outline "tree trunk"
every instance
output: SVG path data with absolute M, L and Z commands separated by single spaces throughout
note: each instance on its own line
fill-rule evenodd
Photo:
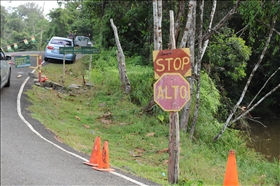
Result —
M 190 134 L 190 139 L 192 139 L 194 134 L 195 128 L 197 122 L 199 110 L 200 98 L 200 80 L 201 82 L 200 73 L 202 57 L 202 40 L 199 38 L 202 38 L 203 22 L 204 4 L 204 0 L 202 0 L 200 6 L 200 23 L 198 32 L 199 34 L 198 49 L 199 49 L 198 53 L 198 57 L 196 65 L 197 65 L 197 75 L 196 80 L 197 78 L 196 89 L 196 103 L 195 107 L 193 120 L 191 129 Z
M 130 82 L 127 76 L 126 71 L 125 57 L 120 43 L 119 41 L 117 29 L 113 22 L 113 19 L 110 19 L 111 25 L 114 31 L 115 38 L 118 50 L 117 52 L 117 56 L 119 69 L 120 78 L 122 86 L 124 86 L 124 89 L 125 93 L 129 94 L 131 90 Z
M 214 0 L 213 3 L 211 12 L 210 17 L 210 22 L 208 28 L 208 32 L 212 29 L 212 25 L 215 13 L 217 2 L 217 0 Z M 203 57 L 209 42 L 209 39 L 208 38 L 205 42 L 204 40 L 202 51 L 201 57 L 202 55 L 201 60 Z
M 194 59 L 195 53 L 194 54 L 195 46 L 195 29 L 196 23 L 196 0 L 190 0 L 189 3 L 188 8 L 189 6 L 187 20 L 184 33 L 180 44 L 180 48 L 185 48 L 187 43 L 187 45 L 190 49 L 190 57 L 192 72 L 194 72 L 194 68 L 195 58 Z M 188 102 L 183 108 L 181 112 L 180 119 L 181 117 L 180 124 L 180 128 L 185 131 L 187 131 L 188 127 L 188 123 L 190 112 L 190 108 L 192 100 L 193 90 L 193 86 L 194 82 L 193 77 L 188 77 L 187 80 L 189 81 L 190 85 L 190 98 L 191 98 Z
M 153 10 L 154 26 L 154 50 L 159 50 L 158 43 L 158 36 L 159 38 L 158 33 L 158 11 L 157 4 L 157 0 L 153 0 Z
M 240 5 L 241 1 L 240 3 L 241 0 L 237 0 L 235 3 L 235 6 L 229 11 L 225 17 L 223 17 L 213 29 L 211 29 L 204 35 L 202 40 L 205 41 L 209 39 L 212 35 L 224 25 L 226 21 L 230 19 L 232 16 L 232 15 L 236 13 L 237 9 Z
M 162 50 L 162 30 L 161 26 L 162 18 L 162 0 L 153 0 L 153 9 L 154 27 L 154 50 Z M 152 110 L 155 105 L 154 97 L 152 96 L 149 103 L 143 110 L 144 112 L 148 112 Z
M 183 0 L 184 1 L 179 1 L 179 8 L 178 13 L 176 17 L 176 20 L 174 24 L 174 28 L 175 44 L 176 44 L 179 38 L 180 28 L 182 17 L 184 16 L 185 6 L 185 1 Z M 168 47 L 171 48 L 171 46 Z
M 162 50 L 162 30 L 161 26 L 162 22 L 162 0 L 153 0 L 153 4 L 154 24 L 154 50 Z
M 178 112 L 170 112 L 169 118 L 170 122 L 169 139 L 169 154 L 168 173 L 168 180 L 170 184 L 176 184 L 178 183 L 179 173 L 179 167 L 180 147 L 180 137 L 179 120 L 179 116 Z M 172 10 L 170 10 L 170 39 L 171 49 L 175 49 L 176 47 L 174 31 L 174 14 Z
M 274 73 L 268 78 L 263 86 L 251 101 L 248 105 L 247 108 L 250 108 L 252 104 L 258 96 L 260 93 L 265 87 L 269 81 L 280 69 L 280 67 L 277 69 L 276 69 Z
M 199 32 L 198 30 L 199 36 L 198 43 L 199 49 L 197 63 L 197 83 L 196 88 L 197 86 L 196 93 L 196 104 L 195 108 L 193 121 L 192 123 L 192 127 L 190 133 L 190 139 L 192 139 L 194 134 L 195 128 L 197 122 L 199 110 L 200 98 L 200 87 L 201 77 L 200 73 L 201 67 L 201 62 L 203 58 L 204 54 L 209 42 L 209 40 L 206 40 L 204 43 L 202 40 L 203 24 L 204 6 L 204 0 L 201 1 L 200 10 L 200 23 Z M 214 0 L 213 3 L 213 4 L 210 17 L 209 30 L 211 29 L 214 16 L 216 8 L 216 0 Z
M 162 0 L 158 0 L 158 8 L 157 6 L 158 10 L 158 32 L 157 30 L 158 38 L 158 48 L 154 50 L 162 50 Z

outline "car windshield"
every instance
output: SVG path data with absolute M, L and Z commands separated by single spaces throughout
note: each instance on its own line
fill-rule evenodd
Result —
M 0 50 L 0 56 L 1 60 L 5 58 L 5 55 L 3 51 L 2 50 L 1 48 Z
M 52 41 L 51 39 L 51 44 L 56 44 L 61 45 L 72 46 L 72 42 L 67 40 L 59 39 L 53 39 Z

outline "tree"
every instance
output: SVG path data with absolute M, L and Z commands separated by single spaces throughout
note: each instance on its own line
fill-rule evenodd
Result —
M 49 28 L 47 31 L 48 37 L 56 36 L 65 37 L 69 34 L 69 31 L 71 31 L 71 27 L 70 26 L 74 21 L 70 16 L 69 17 L 70 13 L 67 9 L 57 8 L 58 9 L 51 10 L 49 14 L 48 14 L 51 19 L 50 23 L 49 24 Z
M 213 29 L 211 29 L 214 15 L 216 7 L 216 1 L 213 1 L 213 7 L 210 15 L 210 19 L 208 29 L 203 36 L 203 28 L 204 24 L 203 20 L 204 12 L 204 1 L 200 1 L 199 6 L 199 14 L 196 14 L 196 1 L 189 1 L 189 5 L 188 18 L 186 25 L 185 33 L 184 33 L 181 44 L 181 47 L 183 47 L 188 39 L 190 39 L 189 46 L 193 52 L 191 55 L 192 57 L 191 61 L 194 78 L 190 78 L 191 86 L 192 87 L 195 85 L 196 89 L 196 101 L 193 119 L 190 136 L 192 138 L 197 120 L 199 107 L 200 93 L 200 79 L 201 63 L 210 38 L 214 33 L 218 31 L 233 14 L 236 13 L 236 9 L 238 8 L 240 2 L 238 0 L 235 5 L 217 24 Z M 190 108 L 191 102 L 183 108 L 182 114 L 181 127 L 185 127 L 187 126 L 188 120 L 189 115 L 188 115 Z M 191 39 L 195 38 L 195 29 L 198 28 L 197 34 L 199 33 L 197 46 L 198 44 L 197 54 L 194 53 L 196 43 Z M 196 16 L 199 15 L 199 24 L 200 25 L 196 26 Z M 193 88 L 191 88 L 192 92 Z M 183 130 L 187 130 L 186 128 Z M 191 24 L 193 27 L 192 29 Z
M 263 101 L 266 97 L 270 95 L 274 92 L 280 87 L 280 83 L 273 88 L 254 104 L 252 105 L 253 102 L 255 98 L 245 107 L 245 111 L 232 120 L 233 115 L 234 115 L 242 102 L 249 86 L 255 73 L 260 66 L 260 65 L 263 60 L 266 53 L 267 49 L 268 48 L 275 29 L 275 25 L 277 20 L 279 16 L 280 1 L 277 2 L 273 1 L 272 3 L 272 7 L 276 7 L 277 8 L 272 10 L 272 13 L 266 12 L 267 13 L 265 17 L 266 20 L 268 14 L 270 16 L 271 22 L 269 28 L 269 32 L 266 38 L 266 41 L 263 47 L 263 49 L 258 61 L 254 67 L 249 77 L 240 97 L 238 101 L 233 108 L 224 125 L 222 129 L 213 139 L 213 141 L 215 141 L 219 139 L 225 131 L 227 127 L 238 120 L 242 117 L 247 114 L 251 111 Z M 255 14 L 259 13 L 260 9 L 257 9 L 257 13 Z M 263 88 L 256 94 L 258 95 Z M 277 72 L 279 68 L 278 68 L 273 75 Z M 249 22 L 248 24 L 253 24 Z M 271 75 L 269 79 L 272 77 Z
M 120 78 L 121 84 L 123 88 L 125 91 L 125 93 L 129 94 L 131 90 L 130 82 L 127 75 L 126 70 L 125 57 L 119 40 L 118 35 L 117 29 L 113 22 L 113 19 L 110 19 L 111 25 L 114 31 L 115 38 L 118 50 L 116 51 L 117 55 L 119 71 Z
M 83 3 L 83 7 L 82 12 L 88 17 L 90 17 L 90 21 L 93 29 L 93 35 L 97 43 L 101 46 L 105 48 L 109 48 L 115 46 L 114 35 L 110 28 L 110 24 L 109 20 L 114 17 L 114 24 L 118 26 L 119 39 L 126 44 L 122 46 L 125 52 L 128 57 L 133 56 L 141 56 L 142 60 L 143 61 L 141 65 L 151 65 L 151 52 L 153 48 L 153 21 L 152 16 L 147 16 L 152 14 L 152 1 L 100 1 L 102 2 L 92 1 L 88 0 Z
M 4 10 L 1 13 L 1 21 L 3 17 L 4 25 L 1 31 L 1 36 L 4 41 L 1 41 L 8 45 L 12 45 L 17 42 L 19 48 L 13 50 L 37 50 L 39 46 L 38 42 L 31 42 L 31 36 L 34 36 L 35 40 L 39 41 L 41 28 L 40 26 L 42 22 L 47 20 L 43 17 L 41 8 L 35 3 L 27 3 L 14 8 L 10 8 L 8 12 Z M 25 39 L 29 40 L 29 44 L 27 45 L 23 43 L 24 38 Z
M 235 36 L 233 30 L 232 32 L 229 28 L 221 29 L 220 35 L 214 35 L 206 53 L 207 53 L 207 58 L 206 62 L 209 61 L 208 68 L 208 73 L 213 77 L 217 76 L 222 80 L 227 81 L 232 80 L 236 82 L 242 79 L 246 76 L 246 72 L 247 62 L 249 60 L 251 53 L 251 48 L 245 45 L 245 41 L 241 38 Z

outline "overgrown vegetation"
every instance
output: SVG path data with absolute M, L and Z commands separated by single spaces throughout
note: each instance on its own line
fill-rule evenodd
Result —
M 91 76 L 87 81 L 93 84 L 93 88 L 87 88 L 65 92 L 59 92 L 35 86 L 27 92 L 28 98 L 32 103 L 28 109 L 32 112 L 32 116 L 42 122 L 46 127 L 54 132 L 59 140 L 79 151 L 90 155 L 95 137 L 100 136 L 102 141 L 108 139 L 110 151 L 110 164 L 123 170 L 148 179 L 163 185 L 167 185 L 168 154 L 167 149 L 168 145 L 169 127 L 168 113 L 156 106 L 153 113 L 148 115 L 142 112 L 142 107 L 147 103 L 152 91 L 152 84 L 154 83 L 153 74 L 150 69 L 132 64 L 138 58 L 127 58 L 128 75 L 131 81 L 132 92 L 129 96 L 121 92 L 118 72 L 113 51 L 104 51 L 99 55 L 94 56 L 93 65 Z M 214 117 L 217 112 L 220 97 L 215 85 L 206 73 L 202 74 L 200 115 L 194 141 L 189 140 L 188 134 L 181 132 L 180 173 L 178 185 L 222 185 L 229 150 L 233 148 L 236 152 L 239 178 L 240 185 L 279 185 L 279 161 L 269 162 L 253 150 L 246 147 L 246 135 L 239 131 L 231 129 L 216 143 L 211 142 L 213 135 L 217 133 L 222 124 Z M 72 64 L 67 64 L 65 87 L 73 83 L 82 84 L 82 77 L 89 61 L 89 56 L 86 56 Z M 43 67 L 43 72 L 51 81 L 60 82 L 62 64 L 50 64 Z
M 76 90 L 69 92 L 60 92 L 34 87 L 27 93 L 34 104 L 28 109 L 37 111 L 32 115 L 38 119 L 57 134 L 59 139 L 80 151 L 89 154 L 96 135 L 100 135 L 104 139 L 108 139 L 110 143 L 112 165 L 163 184 L 167 184 L 166 172 L 168 155 L 166 151 L 168 136 L 168 113 L 164 112 L 156 105 L 149 114 L 142 112 L 142 108 L 148 104 L 153 93 L 153 65 L 152 54 L 154 42 L 153 1 L 121 1 L 61 0 L 57 4 L 63 4 L 64 8 L 53 9 L 49 14 L 49 21 L 42 17 L 41 8 L 32 3 L 8 9 L 1 5 L 1 44 L 4 49 L 10 46 L 12 51 L 40 50 L 44 47 L 39 40 L 44 41 L 55 35 L 65 37 L 69 31 L 77 30 L 78 35 L 86 35 L 90 33 L 95 47 L 101 49 L 101 54 L 93 56 L 93 63 L 89 81 L 93 83 L 94 87 L 90 89 Z M 239 6 L 232 18 L 224 22 L 221 30 L 209 29 L 208 23 L 212 5 L 212 1 L 205 1 L 204 14 L 199 11 L 202 1 L 189 1 L 196 4 L 195 19 L 199 24 L 199 16 L 203 14 L 205 22 L 201 25 L 190 24 L 196 29 L 188 40 L 193 40 L 192 44 L 185 43 L 192 48 L 194 58 L 199 60 L 200 46 L 199 30 L 203 27 L 202 34 L 213 33 L 209 40 L 209 46 L 201 60 L 202 74 L 199 79 L 193 70 L 192 77 L 196 83 L 201 77 L 201 98 L 197 123 L 193 141 L 189 141 L 189 136 L 185 133 L 181 133 L 181 140 L 180 185 L 213 185 L 222 183 L 223 176 L 228 150 L 234 148 L 237 153 L 240 181 L 244 185 L 279 185 L 279 170 L 277 162 L 269 163 L 259 155 L 246 148 L 246 135 L 239 131 L 232 129 L 225 133 L 220 141 L 212 143 L 212 137 L 216 135 L 232 109 L 239 98 L 249 75 L 260 57 L 264 56 L 263 62 L 253 79 L 241 106 L 246 106 L 264 84 L 269 76 L 279 67 L 279 16 L 280 4 L 276 1 L 248 1 L 241 1 Z M 167 49 L 170 41 L 169 32 L 170 21 L 169 10 L 173 10 L 176 16 L 182 10 L 176 42 L 178 47 L 180 38 L 183 34 L 188 16 L 190 4 L 185 3 L 181 10 L 180 4 L 184 1 L 162 1 L 162 49 Z M 127 60 L 127 74 L 131 83 L 132 91 L 128 96 L 121 92 L 113 31 L 109 19 L 113 19 L 117 27 L 121 44 Z M 88 76 L 85 71 L 89 62 L 89 55 L 76 63 L 67 65 L 66 76 L 64 84 L 77 83 L 82 84 L 82 75 Z M 218 24 L 237 1 L 218 1 L 216 14 L 213 21 L 213 27 Z M 263 101 L 260 113 L 279 110 L 278 98 L 280 92 L 278 91 Z M 61 70 L 59 63 L 44 67 L 43 71 L 49 79 L 61 83 Z M 257 96 L 259 100 L 268 91 L 279 84 L 279 72 L 268 83 L 265 90 Z M 266 53 L 262 55 L 272 21 L 276 22 L 270 42 Z M 33 34 L 38 42 L 30 42 L 29 45 L 24 44 L 23 39 L 29 39 Z M 210 170 L 214 174 L 209 176 Z M 193 104 L 190 111 L 194 110 Z M 18 43 L 18 49 L 14 44 Z

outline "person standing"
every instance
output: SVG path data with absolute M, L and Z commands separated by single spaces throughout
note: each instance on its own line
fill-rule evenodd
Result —
M 70 31 L 68 37 L 69 39 L 73 39 L 74 38 L 74 34 L 73 36 L 72 31 Z

